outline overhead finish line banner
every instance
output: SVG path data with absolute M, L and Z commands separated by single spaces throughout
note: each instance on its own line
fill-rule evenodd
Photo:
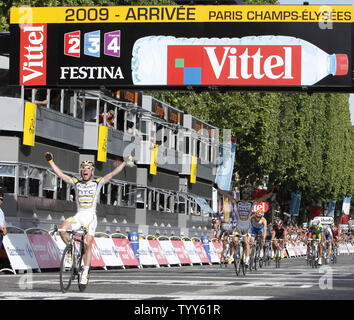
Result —
M 203 87 L 207 89 L 222 87 L 229 89 L 248 89 L 265 90 L 286 89 L 301 90 L 308 87 L 330 91 L 352 91 L 352 57 L 354 10 L 352 6 L 241 6 L 237 5 L 213 6 L 134 6 L 100 7 L 35 7 L 11 8 L 10 28 L 12 43 L 10 58 L 10 83 L 16 85 L 66 87 L 92 87 L 105 86 L 140 89 L 151 88 L 172 90 Z

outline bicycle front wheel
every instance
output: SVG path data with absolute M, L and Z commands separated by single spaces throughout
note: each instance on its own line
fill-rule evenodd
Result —
M 238 276 L 239 276 L 241 269 L 241 262 L 240 249 L 238 245 L 237 245 L 235 249 L 233 258 L 234 260 L 234 264 L 237 277 Z
M 61 259 L 60 270 L 60 286 L 61 290 L 63 293 L 67 292 L 70 287 L 72 279 L 73 279 L 74 275 L 74 271 L 76 263 L 76 259 L 74 251 L 74 249 L 71 244 L 68 244 L 65 248 Z

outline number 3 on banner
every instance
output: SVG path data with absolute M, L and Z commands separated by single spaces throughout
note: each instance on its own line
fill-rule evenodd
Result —
M 100 57 L 100 30 L 88 33 L 85 34 L 85 43 L 84 54 L 90 56 L 96 57 Z

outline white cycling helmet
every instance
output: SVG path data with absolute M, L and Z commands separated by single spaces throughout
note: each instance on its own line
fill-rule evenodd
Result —
M 311 224 L 314 226 L 318 226 L 320 223 L 319 219 L 313 219 Z

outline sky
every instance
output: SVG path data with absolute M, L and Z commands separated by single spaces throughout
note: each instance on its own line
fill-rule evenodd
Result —
M 354 0 L 306 0 L 311 5 L 354 5 Z M 304 1 L 304 0 L 278 0 L 280 4 L 287 5 L 302 5 Z M 349 102 L 350 104 L 351 122 L 353 126 L 354 124 L 354 94 L 350 94 Z

